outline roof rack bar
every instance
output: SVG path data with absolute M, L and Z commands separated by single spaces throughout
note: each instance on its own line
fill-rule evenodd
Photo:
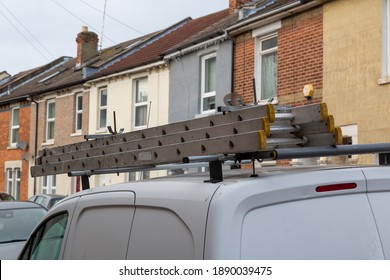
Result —
M 81 176 L 82 190 L 90 189 L 89 176 L 85 174 Z
M 364 154 L 386 152 L 390 152 L 390 143 L 378 143 L 376 144 L 365 144 L 343 145 L 330 146 L 316 147 L 304 147 L 299 149 L 289 148 L 281 149 L 277 149 L 273 150 L 270 154 L 271 158 L 275 160 L 297 158 L 308 158 L 312 157 L 333 156 L 347 155 Z
M 184 157 L 183 159 L 183 163 L 188 163 L 203 162 L 220 161 L 235 160 L 236 158 L 235 154 L 228 155 L 220 154 L 219 155 L 215 155 L 199 156 L 194 156 Z
M 218 160 L 216 161 L 210 161 L 209 164 L 209 174 L 210 178 L 209 180 L 205 180 L 204 182 L 217 183 L 223 181 L 222 162 Z

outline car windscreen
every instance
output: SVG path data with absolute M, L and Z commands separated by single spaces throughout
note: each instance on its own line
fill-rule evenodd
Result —
M 10 209 L 0 210 L 0 243 L 8 243 L 12 242 L 23 241 L 27 239 L 38 222 L 40 221 L 47 211 L 43 208 L 25 208 L 21 209 Z

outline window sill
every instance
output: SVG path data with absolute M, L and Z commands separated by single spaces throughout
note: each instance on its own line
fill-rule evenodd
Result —
M 387 77 L 383 77 L 379 79 L 378 80 L 378 85 L 383 85 L 390 84 L 390 76 L 385 76 Z
M 82 136 L 82 132 L 80 131 L 74 133 L 73 134 L 72 132 L 71 137 L 75 137 Z
M 9 146 L 8 145 L 7 150 L 16 150 L 17 149 L 16 145 L 11 145 L 13 146 Z
M 196 113 L 195 118 L 200 118 L 212 115 L 215 115 L 216 114 L 216 110 L 209 110 L 211 111 L 206 111 L 199 114 L 197 114 Z
M 42 143 L 42 147 L 49 146 L 55 145 L 54 144 L 54 139 L 53 141 L 49 141 L 49 142 Z
M 107 133 L 105 132 L 107 132 L 107 129 L 105 128 L 101 129 L 97 129 L 95 132 L 95 134 Z
M 272 104 L 276 105 L 280 103 L 279 102 L 278 97 L 274 97 L 270 103 L 269 100 L 271 99 L 266 99 L 258 101 L 257 105 L 261 105 Z

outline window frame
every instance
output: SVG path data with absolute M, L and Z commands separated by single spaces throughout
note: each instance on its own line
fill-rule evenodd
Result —
M 106 129 L 107 127 L 108 108 L 108 88 L 106 87 L 102 87 L 97 91 L 99 91 L 98 106 L 98 123 L 97 128 L 100 129 Z M 104 105 L 102 105 L 102 95 L 105 91 L 106 97 L 106 104 Z M 101 115 L 102 111 L 105 111 L 105 123 L 103 126 L 102 122 L 102 118 Z
M 54 142 L 55 136 L 55 124 L 56 106 L 55 99 L 50 99 L 52 100 L 48 100 L 46 104 L 46 142 Z M 54 106 L 54 117 L 49 117 L 49 113 L 50 111 L 49 107 L 53 104 Z M 50 133 L 52 128 L 54 130 L 52 132 L 53 136 L 51 139 Z M 53 127 L 48 126 L 52 124 L 51 123 L 53 123 Z
M 140 78 L 134 79 L 133 84 L 133 92 L 134 92 L 133 96 L 134 100 L 133 105 L 134 110 L 133 111 L 133 129 L 143 129 L 148 127 L 148 101 L 149 97 L 148 86 L 148 77 L 142 77 Z M 141 82 L 139 81 L 145 81 L 146 89 L 146 101 L 143 101 L 137 102 L 137 97 L 139 92 L 138 89 L 137 83 Z M 146 115 L 145 124 L 143 125 L 137 125 L 137 109 L 142 108 L 140 107 L 145 107 L 146 109 Z
M 56 194 L 56 188 L 57 190 L 56 181 L 56 175 L 46 175 L 48 176 L 43 176 L 41 182 L 41 190 L 43 194 Z
M 83 113 L 83 94 L 81 93 L 79 93 L 75 95 L 75 132 L 80 132 L 82 131 Z M 81 103 L 81 109 L 79 109 L 80 101 Z M 80 118 L 80 122 L 78 116 L 82 116 Z M 81 102 L 80 100 L 81 97 Z
M 381 28 L 382 32 L 381 31 L 382 37 L 382 48 L 381 69 L 381 78 L 378 79 L 378 84 L 381 85 L 390 84 L 390 0 L 382 0 L 382 24 Z
M 10 130 L 10 135 L 9 142 L 11 147 L 16 147 L 17 144 L 19 140 L 20 119 L 20 107 L 18 106 L 16 107 L 12 107 L 11 110 Z M 18 110 L 18 123 L 16 126 L 14 123 L 15 115 L 15 111 Z M 17 133 L 17 137 L 16 142 L 13 141 L 14 137 L 14 133 Z
M 274 54 L 278 55 L 278 44 L 274 47 L 266 49 L 262 49 L 262 43 L 265 41 L 276 38 L 277 41 L 278 39 L 278 33 L 274 32 L 266 35 L 257 37 L 256 44 L 256 55 L 257 59 L 256 64 L 256 71 L 255 75 L 256 79 L 256 95 L 257 101 L 267 101 L 270 97 L 269 98 L 263 97 L 264 94 L 262 90 L 263 84 L 262 68 L 263 58 L 265 55 Z M 277 89 L 276 87 L 276 91 L 273 97 L 274 98 L 278 97 L 277 96 Z M 277 88 L 277 81 L 278 77 L 276 73 L 276 78 L 275 82 Z M 277 61 L 275 66 L 277 72 L 278 63 Z
M 19 200 L 20 198 L 20 189 L 21 169 L 19 168 L 6 168 L 6 189 L 8 194 L 12 195 L 15 199 L 15 200 Z
M 216 96 L 216 87 L 214 91 L 206 92 L 206 62 L 211 59 L 215 59 L 216 62 L 217 60 L 217 54 L 218 53 L 214 52 L 209 54 L 201 56 L 201 92 L 200 109 L 200 113 L 202 114 L 215 113 L 216 109 L 209 109 L 205 110 L 204 105 L 204 100 L 209 98 L 214 97 L 214 106 L 215 108 Z M 216 73 L 215 74 L 215 79 L 217 79 L 216 75 L 218 74 Z M 216 82 L 215 80 L 215 88 L 216 86 L 217 80 Z M 217 72 L 217 66 L 215 70 Z

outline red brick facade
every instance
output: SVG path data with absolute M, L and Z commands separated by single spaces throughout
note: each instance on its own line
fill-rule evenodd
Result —
M 253 86 L 254 68 L 255 42 L 252 37 L 251 32 L 247 32 L 247 33 L 240 35 L 236 38 L 234 56 L 234 78 L 234 86 L 233 91 L 241 95 L 245 103 L 253 103 Z
M 322 8 L 318 8 L 285 20 L 282 22 L 282 27 L 278 33 L 278 97 L 281 104 L 290 104 L 296 106 L 303 105 L 308 103 L 303 94 L 303 87 L 307 84 L 312 84 L 314 89 L 314 94 L 311 102 L 319 103 L 322 99 L 323 75 L 323 19 Z
M 277 93 L 280 104 L 289 104 L 295 106 L 311 103 L 319 103 L 322 99 L 323 63 L 323 19 L 322 8 L 317 8 L 282 20 L 282 26 L 278 33 L 278 70 Z M 245 103 L 253 103 L 253 87 L 255 52 L 255 39 L 250 31 L 236 36 L 234 58 L 234 91 L 242 96 Z M 313 99 L 309 101 L 304 98 L 303 89 L 306 84 L 312 84 L 314 89 L 314 94 Z
M 10 141 L 11 107 L 8 105 L 0 107 L 0 128 L 2 132 L 0 134 L 0 192 L 7 192 L 6 177 L 6 173 L 7 163 L 19 161 L 21 170 L 20 176 L 20 200 L 26 200 L 28 197 L 29 161 L 28 160 L 30 141 L 30 108 L 29 104 L 23 103 L 20 106 L 19 117 L 20 121 L 19 126 L 19 141 L 25 141 L 29 146 L 24 150 L 22 150 L 10 147 Z

